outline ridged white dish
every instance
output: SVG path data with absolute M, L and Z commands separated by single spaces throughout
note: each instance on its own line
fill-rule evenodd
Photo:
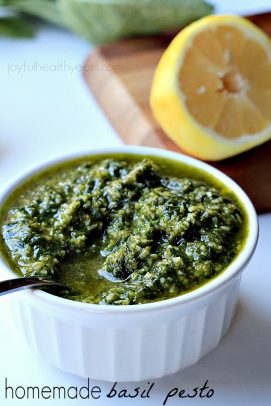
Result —
M 233 191 L 243 204 L 246 210 L 249 224 L 246 244 L 241 252 L 224 272 L 200 288 L 181 296 L 167 300 L 148 304 L 129 306 L 118 306 L 86 304 L 60 298 L 42 291 L 26 291 L 13 295 L 11 303 L 15 322 L 31 349 L 40 355 L 47 361 L 63 370 L 77 374 L 81 376 L 110 381 L 137 381 L 156 378 L 173 373 L 195 363 L 203 356 L 216 347 L 229 328 L 235 310 L 242 270 L 252 255 L 257 242 L 258 232 L 257 217 L 253 206 L 248 197 L 238 185 L 218 170 L 202 162 L 180 154 L 158 149 L 138 147 L 120 147 L 113 149 L 101 150 L 82 154 L 76 157 L 100 153 L 134 153 L 138 155 L 147 155 L 160 156 L 185 163 L 211 174 Z M 34 169 L 13 182 L 10 186 L 0 197 L 0 207 L 14 189 L 24 180 L 35 173 L 58 162 L 75 157 L 66 157 Z M 0 257 L 0 263 L 2 279 L 17 277 Z

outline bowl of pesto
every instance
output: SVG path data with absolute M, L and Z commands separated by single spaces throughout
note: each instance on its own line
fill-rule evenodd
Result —
M 192 364 L 216 346 L 229 327 L 235 308 L 241 272 L 255 249 L 258 232 L 256 213 L 247 195 L 229 178 L 209 165 L 183 155 L 163 150 L 139 147 L 121 147 L 117 149 L 105 150 L 65 157 L 30 171 L 15 181 L 2 193 L 0 221 L 1 229 L 0 253 L 1 277 L 39 276 L 62 283 L 70 287 L 69 291 L 56 292 L 38 291 L 22 292 L 13 296 L 11 303 L 16 309 L 13 314 L 21 320 L 19 324 L 26 339 L 46 359 L 64 370 L 97 379 L 116 381 L 128 381 L 155 378 L 171 373 Z

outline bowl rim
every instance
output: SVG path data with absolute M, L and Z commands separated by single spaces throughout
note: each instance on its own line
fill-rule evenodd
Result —
M 185 303 L 194 301 L 220 289 L 241 272 L 252 256 L 257 244 L 259 231 L 257 214 L 253 205 L 250 199 L 240 186 L 228 176 L 214 167 L 204 162 L 181 153 L 158 148 L 128 145 L 130 146 L 122 146 L 91 149 L 69 154 L 64 154 L 52 159 L 47 160 L 37 165 L 32 166 L 19 175 L 12 179 L 0 192 L 0 208 L 12 192 L 31 177 L 53 166 L 70 161 L 86 157 L 89 157 L 101 154 L 118 154 L 145 155 L 159 157 L 177 161 L 186 164 L 202 171 L 212 176 L 233 192 L 242 203 L 247 215 L 248 221 L 248 231 L 245 243 L 242 249 L 228 267 L 217 276 L 198 288 L 182 295 L 167 299 L 143 304 L 114 306 L 114 305 L 83 303 L 59 297 L 41 290 L 27 290 L 20 292 L 20 295 L 25 295 L 25 298 L 38 300 L 47 304 L 54 305 L 81 311 L 109 313 L 135 313 L 146 311 L 164 309 L 174 306 L 179 306 Z M 0 253 L 0 265 L 4 272 L 12 277 L 16 277 L 16 273 L 11 269 Z

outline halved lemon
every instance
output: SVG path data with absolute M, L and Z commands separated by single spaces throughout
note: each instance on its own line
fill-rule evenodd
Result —
M 220 160 L 238 154 L 264 142 L 271 138 L 271 42 L 267 36 L 253 24 L 247 20 L 237 16 L 227 15 L 206 17 L 192 24 L 180 32 L 174 39 L 164 53 L 156 69 L 151 90 L 150 102 L 155 117 L 169 137 L 186 152 L 202 159 L 209 160 Z

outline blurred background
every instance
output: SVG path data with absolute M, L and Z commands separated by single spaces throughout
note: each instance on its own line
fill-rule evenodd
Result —
M 86 59 L 95 46 L 91 38 L 99 42 L 113 42 L 117 37 L 130 36 L 131 32 L 152 31 L 152 24 L 142 26 L 141 18 L 146 18 L 146 22 L 155 19 L 156 24 L 154 32 L 165 31 L 164 20 L 160 14 L 156 14 L 155 7 L 141 8 L 141 4 L 150 3 L 153 7 L 154 1 L 137 0 L 137 14 L 139 21 L 135 21 L 135 11 L 127 15 L 125 9 L 116 9 L 114 4 L 124 5 L 125 1 L 107 1 L 98 2 L 75 0 L 58 2 L 53 0 L 1 0 L 0 39 L 0 77 L 1 89 L 0 110 L 1 114 L 0 133 L 0 181 L 4 182 L 7 176 L 15 175 L 18 171 L 31 164 L 62 153 L 108 144 L 113 145 L 121 142 L 115 131 L 103 114 L 84 81 L 82 71 Z M 177 13 L 173 1 L 164 1 L 167 6 L 167 16 L 170 27 L 176 28 L 200 16 L 210 12 L 236 12 L 245 15 L 271 10 L 271 0 L 239 1 L 213 0 L 207 3 L 188 0 L 183 2 L 183 11 Z M 95 66 L 93 70 L 100 70 L 102 75 L 107 66 Z M 56 3 L 65 5 L 61 13 Z M 39 20 L 33 19 L 36 14 L 44 18 Z M 122 17 L 121 24 L 117 17 L 118 15 Z M 208 5 L 214 6 L 214 11 Z

